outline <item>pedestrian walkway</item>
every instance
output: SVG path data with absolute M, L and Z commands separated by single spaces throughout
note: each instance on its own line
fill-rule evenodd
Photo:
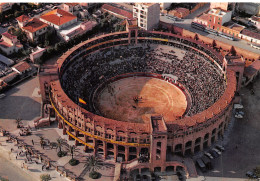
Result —
M 0 150 L 0 154 L 4 157 L 9 159 L 7 160 L 11 162 L 18 167 L 16 168 L 19 169 L 20 169 L 28 174 L 32 177 L 32 180 L 40 180 L 40 175 L 43 174 L 50 174 L 51 177 L 53 181 L 60 181 L 69 180 L 65 178 L 60 176 L 60 174 L 56 172 L 57 171 L 53 169 L 47 170 L 42 170 L 43 163 L 41 163 L 38 159 L 32 158 L 32 161 L 26 161 L 26 156 L 24 150 L 21 148 L 17 148 L 17 146 L 12 142 L 6 143 L 7 137 L 0 137 L 0 144 L 1 142 Z M 11 150 L 12 148 L 12 152 Z M 20 152 L 20 156 L 19 154 Z

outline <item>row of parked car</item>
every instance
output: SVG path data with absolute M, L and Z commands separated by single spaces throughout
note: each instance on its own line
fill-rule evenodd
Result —
M 146 175 L 142 175 L 142 177 L 139 173 L 138 175 L 137 173 L 136 178 L 135 180 L 138 181 L 148 181 L 148 176 Z M 157 176 L 152 172 L 151 175 L 151 179 L 149 180 L 153 181 L 157 181 L 155 180 L 159 177 Z
M 225 149 L 224 147 L 220 145 L 216 145 L 214 149 L 213 147 L 209 152 L 204 152 L 204 154 L 200 159 L 199 157 L 196 161 L 196 163 L 200 169 L 204 172 L 213 168 L 213 167 L 211 163 L 211 159 L 213 159 L 219 157 Z

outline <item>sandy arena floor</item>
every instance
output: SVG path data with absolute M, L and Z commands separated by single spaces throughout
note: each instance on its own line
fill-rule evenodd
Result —
M 165 121 L 171 121 L 175 120 L 177 116 L 183 115 L 187 107 L 187 102 L 186 97 L 182 91 L 177 87 L 165 81 L 156 78 L 140 77 L 131 77 L 116 81 L 110 84 L 105 88 L 101 92 L 98 97 L 97 104 L 96 106 L 100 113 L 105 117 L 121 121 L 131 122 L 142 123 L 149 121 L 151 114 L 158 114 L 163 115 Z M 134 101 L 134 97 L 139 97 L 139 101 L 137 102 Z

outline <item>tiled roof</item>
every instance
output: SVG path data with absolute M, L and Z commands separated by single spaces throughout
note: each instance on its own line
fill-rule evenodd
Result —
M 260 17 L 255 16 L 254 15 L 251 19 L 255 21 L 256 21 L 260 22 Z
M 16 36 L 9 34 L 11 33 L 5 32 L 1 34 L 9 39 L 13 39 L 17 37 Z
M 30 19 L 29 17 L 25 15 L 22 15 L 16 18 L 16 20 L 20 22 L 23 22 Z
M 254 38 L 260 40 L 260 34 L 258 33 L 253 32 L 247 29 L 245 29 L 241 31 L 241 34 Z
M 47 21 L 59 26 L 77 18 L 76 16 L 72 15 L 72 14 L 60 9 L 56 9 L 54 10 L 49 12 L 45 14 L 40 17 L 41 18 Z
M 6 49 L 6 48 L 11 47 L 12 47 L 12 45 L 7 43 L 8 42 L 6 42 L 2 40 L 0 40 L 0 46 Z
M 180 13 L 188 13 L 190 11 L 186 8 L 176 8 L 175 10 Z
M 14 68 L 20 72 L 22 72 L 32 67 L 26 62 L 21 62 L 17 64 L 12 67 Z
M 69 6 L 75 6 L 79 5 L 79 3 L 63 3 Z
M 113 6 L 109 4 L 104 4 L 102 7 L 102 9 L 113 12 L 116 14 L 123 16 L 130 19 L 133 18 L 133 13 L 126 10 L 121 9 L 117 7 Z
M 28 23 L 29 24 L 27 24 L 23 27 L 22 27 L 23 29 L 28 31 L 32 33 L 37 31 L 43 28 L 48 26 L 49 25 L 45 23 L 36 18 L 31 19 Z
M 202 14 L 202 15 L 198 17 L 198 19 L 207 21 L 208 19 L 208 14 Z

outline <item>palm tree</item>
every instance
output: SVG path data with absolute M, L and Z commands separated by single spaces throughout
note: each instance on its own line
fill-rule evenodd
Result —
M 62 150 L 62 147 L 66 144 L 66 140 L 60 137 L 57 139 L 57 147 L 59 148 L 59 152 L 63 151 Z
M 19 118 L 16 119 L 17 128 L 18 128 L 22 127 L 20 125 L 22 120 Z
M 90 177 L 92 175 L 93 177 L 95 174 L 97 179 L 98 175 L 97 170 L 101 169 L 104 166 L 103 163 L 102 159 L 96 156 L 92 155 L 91 156 L 87 156 L 86 164 L 84 166 L 86 170 L 86 171 L 90 171 L 90 175 L 89 173 Z
M 68 149 L 68 151 L 71 155 L 72 158 L 70 159 L 73 159 L 74 153 L 76 149 L 76 146 L 72 145 L 74 146 L 69 145 L 67 149 Z

